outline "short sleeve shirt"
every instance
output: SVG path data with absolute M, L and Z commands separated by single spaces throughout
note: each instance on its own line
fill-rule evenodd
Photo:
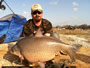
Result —
M 47 21 L 49 20 L 43 19 L 42 18 L 42 22 L 40 26 L 38 27 L 33 23 L 33 19 L 29 19 L 24 25 L 23 30 L 23 34 L 24 32 L 25 36 L 30 36 L 31 34 L 31 36 L 35 35 L 36 32 L 38 28 L 40 28 L 43 35 L 46 33 L 51 33 L 52 31 L 52 26 L 51 22 Z

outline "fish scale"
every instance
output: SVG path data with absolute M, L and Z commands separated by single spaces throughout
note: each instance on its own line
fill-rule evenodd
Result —
M 51 40 L 54 41 L 55 39 L 52 40 L 52 38 L 46 38 L 46 37 L 43 37 L 43 38 L 41 37 L 39 38 L 37 37 L 35 38 L 33 37 L 29 39 L 29 37 L 27 38 L 27 40 L 25 39 L 26 40 L 22 39 L 22 40 L 18 41 L 19 43 L 17 45 L 21 51 L 23 55 L 26 59 L 31 58 L 32 61 L 32 58 L 35 58 L 33 59 L 33 62 L 40 60 L 41 61 L 45 62 L 45 61 L 51 60 L 52 58 L 54 58 L 55 54 L 56 51 L 55 51 L 55 46 L 52 46 L 52 45 L 48 44 L 49 41 L 51 39 Z M 25 43 L 26 41 L 29 40 L 29 42 L 28 43 Z M 32 42 L 32 39 L 35 43 Z M 20 44 L 23 44 L 20 46 Z M 47 39 L 48 39 L 48 42 Z M 37 41 L 37 40 L 39 40 Z M 31 43 L 29 44 L 29 43 Z M 54 47 L 52 48 L 52 47 Z M 39 57 L 37 58 L 37 57 Z M 34 39 L 34 40 L 33 39 Z M 42 40 L 43 39 L 43 40 Z M 46 40 L 46 41 L 45 41 Z M 51 41 L 50 41 L 51 42 Z M 39 44 L 39 45 L 38 44 Z M 51 47 L 52 46 L 52 47 Z M 37 59 L 37 60 L 36 60 Z M 30 61 L 30 60 L 29 61 Z

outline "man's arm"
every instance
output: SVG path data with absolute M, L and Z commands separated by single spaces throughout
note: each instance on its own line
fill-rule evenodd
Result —
M 23 30 L 23 34 L 24 32 L 25 36 L 33 36 L 32 29 L 31 31 L 32 27 L 31 28 L 32 24 L 29 22 L 32 20 L 28 20 L 24 25 Z
M 45 31 L 44 35 L 46 36 L 50 36 L 50 35 L 53 31 L 51 22 L 47 21 L 44 25 L 45 29 L 44 27 Z

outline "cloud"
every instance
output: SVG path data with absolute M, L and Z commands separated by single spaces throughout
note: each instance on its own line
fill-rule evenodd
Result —
M 73 8 L 74 11 L 78 11 L 78 8 Z
M 28 11 L 24 11 L 23 14 L 23 16 L 27 18 L 28 20 L 30 17 L 29 18 L 30 14 Z
M 75 2 L 72 2 L 73 9 L 74 11 L 78 11 L 78 9 L 79 3 L 78 3 L 74 1 Z
M 77 6 L 78 6 L 80 5 L 76 2 L 73 2 L 72 5 L 76 7 Z
M 52 1 L 48 3 L 51 5 L 57 5 L 59 1 L 60 0 L 50 0 Z

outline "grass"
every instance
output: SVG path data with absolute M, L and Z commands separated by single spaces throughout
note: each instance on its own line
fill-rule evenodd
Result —
M 89 37 L 90 33 L 90 29 L 88 30 L 83 30 L 79 29 L 71 30 L 66 29 L 58 30 L 54 28 L 53 30 L 56 32 L 60 33 L 61 34 L 74 35 L 88 35 Z
M 79 29 L 71 30 L 66 29 L 58 30 L 55 28 L 53 28 L 54 33 L 55 32 L 58 32 L 60 34 L 71 35 L 75 35 L 79 37 L 85 38 L 89 41 L 87 42 L 90 43 L 90 29 L 88 30 L 83 30 Z

